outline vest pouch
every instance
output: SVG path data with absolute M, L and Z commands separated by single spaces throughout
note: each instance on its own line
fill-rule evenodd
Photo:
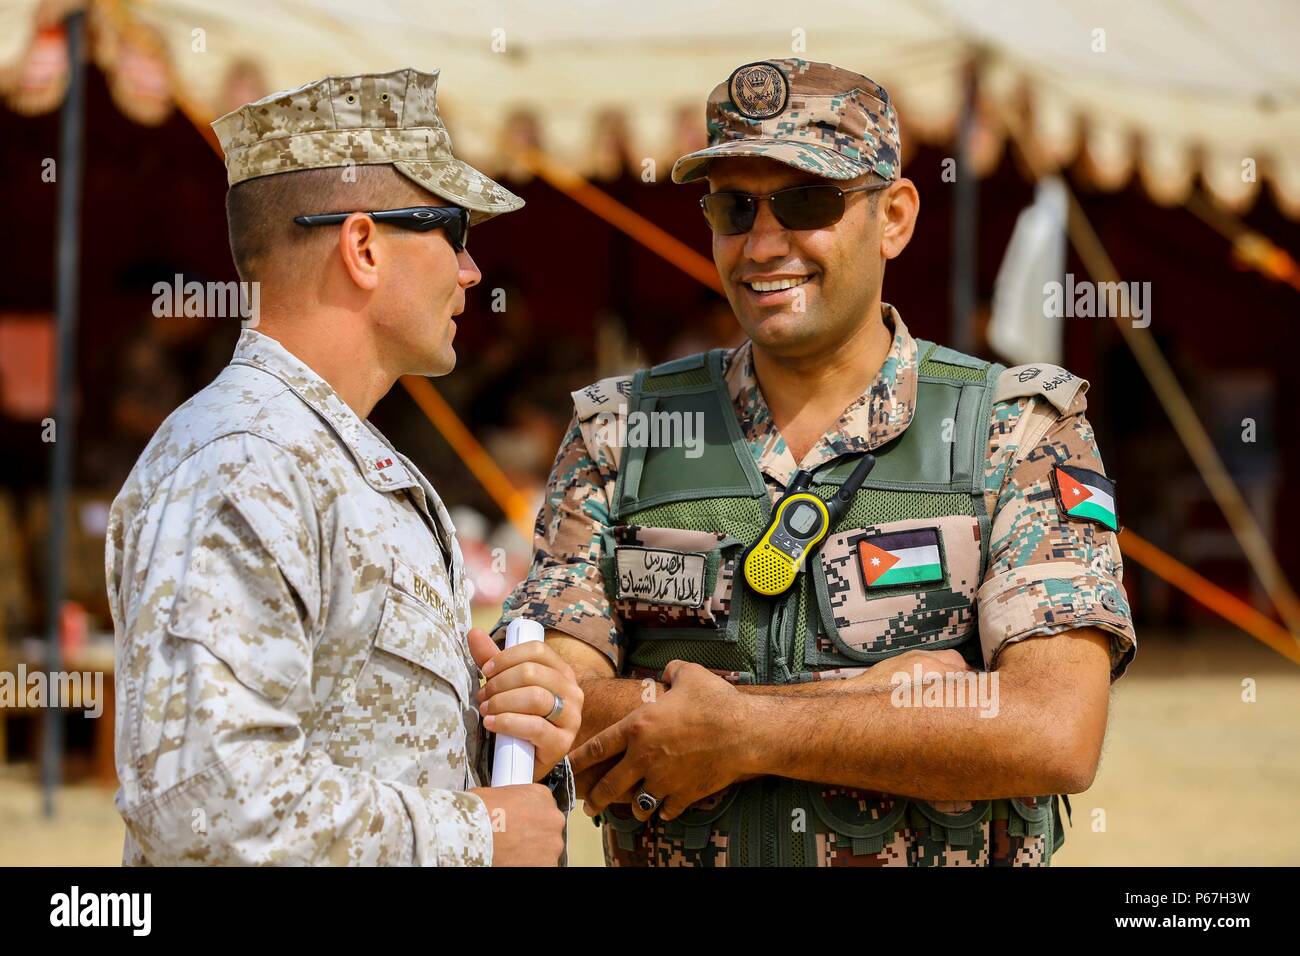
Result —
M 708 844 L 716 823 L 730 808 L 735 800 L 739 789 L 735 784 L 720 792 L 698 801 L 672 821 L 663 822 L 656 819 L 656 823 L 662 827 L 664 835 L 671 840 L 681 840 L 684 848 L 689 851 L 703 850 Z
M 619 849 L 624 852 L 630 853 L 634 850 L 637 836 L 641 830 L 647 825 L 633 816 L 629 807 L 623 806 L 620 813 L 611 806 L 601 814 L 602 825 L 606 827 L 613 833 Z
M 975 602 L 980 570 L 979 522 L 974 516 L 956 515 L 898 521 L 834 532 L 821 547 L 812 568 L 821 630 L 806 662 L 814 667 L 842 663 L 842 659 L 874 663 L 910 649 L 952 647 L 968 639 L 975 631 Z
M 897 832 L 905 827 L 909 800 L 905 797 L 873 791 L 845 787 L 808 784 L 804 788 L 805 798 L 812 809 L 815 819 L 812 826 L 817 866 L 863 865 L 868 857 L 877 857 L 895 840 Z
M 645 822 L 637 820 L 627 805 L 610 806 L 600 816 L 602 824 L 609 828 L 613 845 L 607 847 L 607 856 L 612 856 L 614 864 L 645 866 L 672 865 L 662 858 L 665 854 L 670 858 L 690 854 L 678 865 L 694 865 L 690 861 L 708 848 L 719 821 L 731 810 L 741 786 L 733 785 L 721 791 L 699 800 L 673 821 L 664 822 L 656 816 Z M 719 865 L 725 861 L 727 850 L 723 847 L 723 859 L 714 858 L 719 851 L 707 855 L 711 857 L 709 865 Z
M 991 801 L 928 801 L 916 800 L 912 802 L 913 826 L 917 830 L 928 829 L 934 841 L 948 845 L 955 851 L 978 853 L 986 846 Z
M 735 641 L 737 637 L 732 621 L 732 594 L 736 563 L 743 544 L 723 533 L 620 524 L 609 531 L 602 563 L 608 597 L 627 634 L 635 640 L 674 640 Z
M 1064 831 L 1056 807 L 1058 798 L 1051 796 L 1040 796 L 994 800 L 991 813 L 992 843 L 997 850 L 992 866 L 1049 866 L 1051 858 L 1064 842 Z
M 1050 797 L 1030 797 L 1028 798 L 1013 798 L 1008 801 L 1010 812 L 1008 816 L 1008 834 L 1017 837 L 1046 835 L 1051 828 L 1051 816 L 1052 810 Z

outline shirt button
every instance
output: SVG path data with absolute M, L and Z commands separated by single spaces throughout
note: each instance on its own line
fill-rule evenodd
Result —
M 1108 593 L 1102 596 L 1101 602 L 1104 607 L 1113 613 L 1122 613 L 1122 606 L 1117 597 L 1112 594 Z

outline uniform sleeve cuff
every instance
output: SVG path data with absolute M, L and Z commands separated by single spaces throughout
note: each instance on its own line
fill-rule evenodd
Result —
M 1085 627 L 1097 627 L 1111 636 L 1111 681 L 1118 680 L 1135 654 L 1136 638 L 1128 605 L 1122 588 L 1116 580 L 1070 562 L 1049 562 L 1014 568 L 986 581 L 978 591 L 979 626 L 981 645 L 986 668 L 993 671 L 1001 651 L 1007 646 L 1029 637 L 1054 634 Z
M 505 639 L 505 628 L 514 618 L 523 617 L 539 622 L 545 630 L 554 630 L 581 641 L 595 648 L 610 660 L 617 675 L 621 662 L 622 653 L 620 645 L 613 640 L 615 634 L 606 618 L 586 614 L 581 621 L 574 621 L 569 616 L 555 614 L 547 607 L 539 603 L 527 604 L 505 613 L 493 628 L 492 639 L 500 645 Z
M 415 862 L 421 866 L 490 866 L 492 862 L 493 841 L 491 819 L 484 801 L 475 794 L 463 791 L 426 790 L 404 785 L 393 785 L 402 797 L 414 828 Z

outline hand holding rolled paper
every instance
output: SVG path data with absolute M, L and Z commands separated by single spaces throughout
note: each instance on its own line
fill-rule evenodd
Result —
M 508 626 L 505 647 L 499 650 L 483 629 L 473 628 L 468 635 L 470 650 L 488 680 L 477 695 L 486 730 L 497 734 L 492 786 L 540 780 L 569 752 L 580 726 L 583 695 L 572 668 L 543 641 L 541 624 L 519 619 Z M 532 748 L 532 767 L 527 768 L 527 748 Z M 532 772 L 525 778 L 521 775 L 528 769 Z

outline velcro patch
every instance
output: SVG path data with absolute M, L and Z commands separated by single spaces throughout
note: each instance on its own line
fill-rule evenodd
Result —
M 1088 383 L 1060 366 L 1048 364 L 1032 364 L 1010 368 L 1001 374 L 995 387 L 994 402 L 1001 402 L 1020 397 L 1038 395 L 1047 399 L 1061 414 L 1065 414 L 1076 396 L 1087 389 Z
M 617 376 L 601 380 L 571 393 L 578 420 L 585 421 L 600 412 L 617 413 L 620 405 L 625 405 L 631 390 L 632 376 Z
M 945 579 L 939 528 L 933 527 L 871 535 L 857 540 L 856 545 L 864 586 L 868 589 L 929 583 Z
M 705 599 L 706 567 L 706 555 L 702 553 L 681 552 L 675 550 L 620 546 L 616 548 L 617 582 L 617 598 L 646 603 L 701 608 Z
M 1099 472 L 1069 465 L 1056 465 L 1052 472 L 1052 482 L 1062 513 L 1072 518 L 1094 521 L 1113 531 L 1119 530 L 1116 508 L 1114 482 Z

